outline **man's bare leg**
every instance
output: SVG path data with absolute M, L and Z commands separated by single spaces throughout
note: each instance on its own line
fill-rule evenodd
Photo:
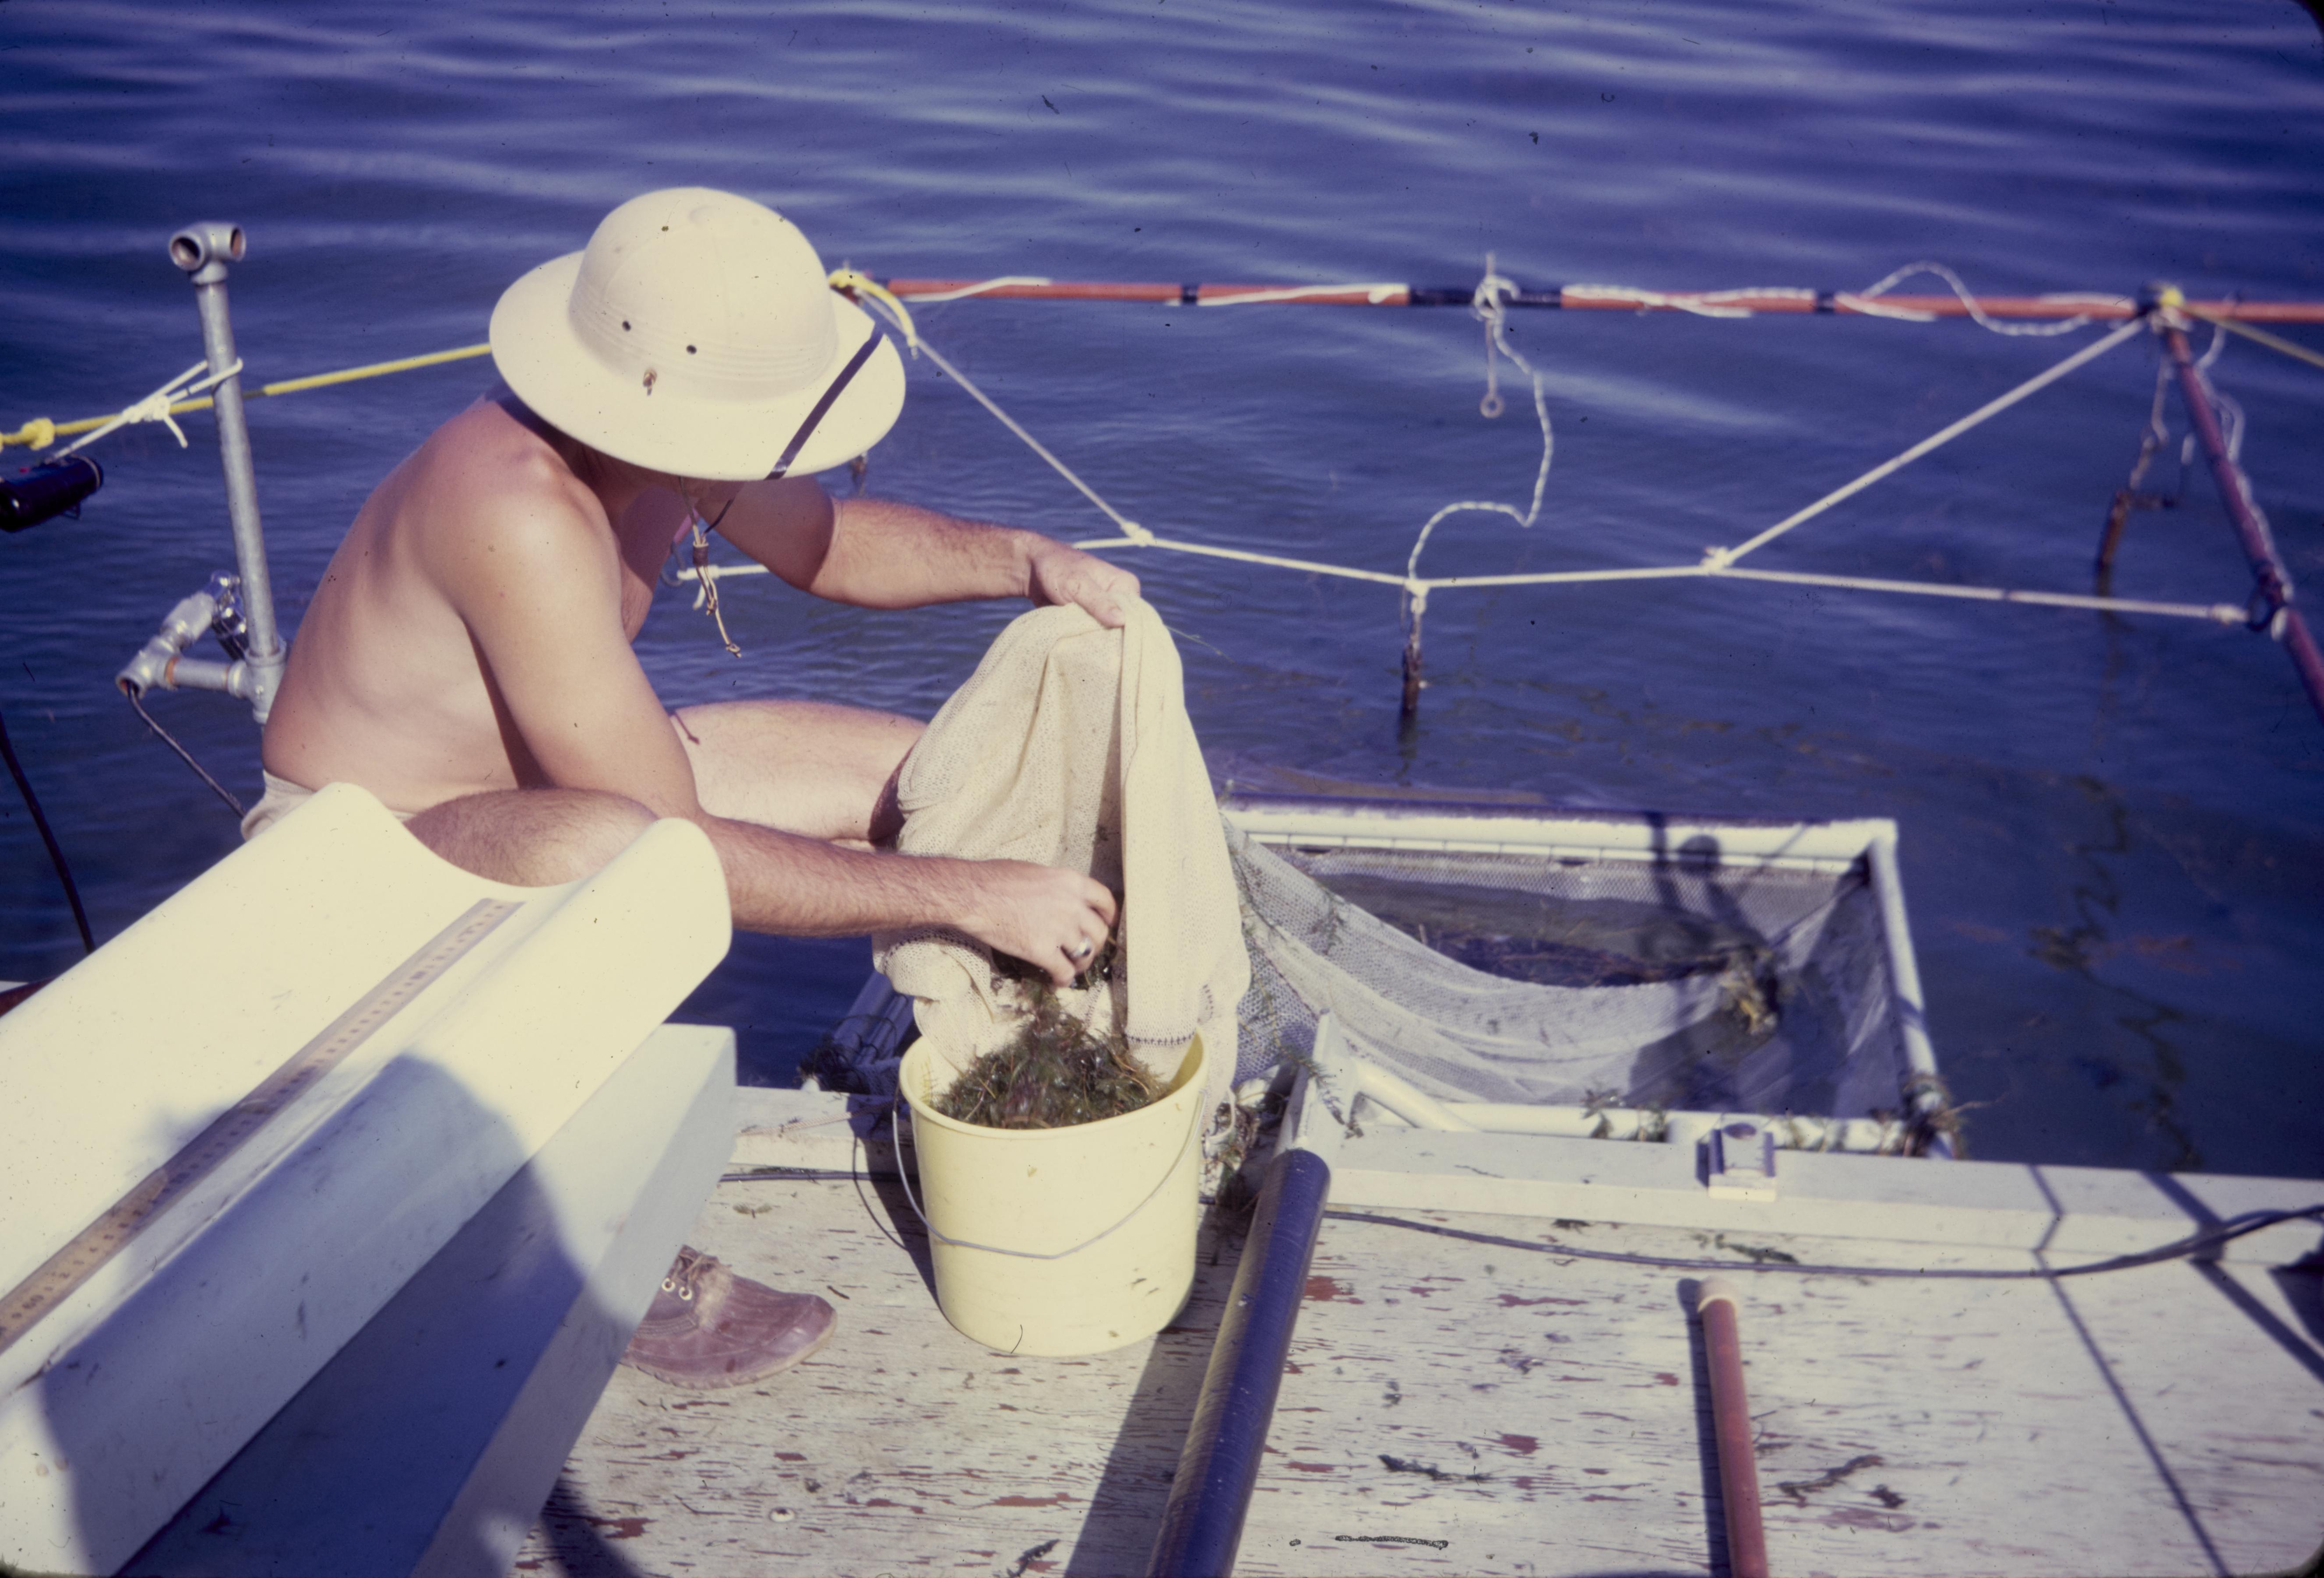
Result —
M 880 844 L 892 841 L 902 825 L 894 791 L 903 761 L 925 729 L 921 723 L 892 714 L 819 702 L 758 700 L 704 704 L 682 709 L 671 716 L 692 765 L 700 803 L 710 813 L 813 838 Z
M 632 841 L 655 820 L 647 808 L 622 795 L 588 790 L 543 788 L 479 793 L 440 803 L 411 818 L 408 829 L 439 857 L 475 875 L 515 885 L 543 886 L 573 881 L 595 873 Z

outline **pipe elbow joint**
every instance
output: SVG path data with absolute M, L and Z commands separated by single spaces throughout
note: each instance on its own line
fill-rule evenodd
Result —
M 202 221 L 185 227 L 171 237 L 167 248 L 171 261 L 200 285 L 225 279 L 227 263 L 242 261 L 247 246 L 244 234 L 239 225 L 222 221 Z

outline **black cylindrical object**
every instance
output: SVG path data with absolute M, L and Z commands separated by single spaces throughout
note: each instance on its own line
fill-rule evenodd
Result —
M 1330 1188 L 1330 1166 L 1312 1151 L 1295 1148 L 1272 1161 L 1257 1202 L 1251 1229 L 1216 1336 L 1209 1365 L 1148 1569 L 1151 1578 L 1227 1578 L 1232 1570 Z
M 0 476 L 0 531 L 16 533 L 69 511 L 77 514 L 79 504 L 101 487 L 104 474 L 93 459 L 75 454 L 19 469 L 11 475 Z

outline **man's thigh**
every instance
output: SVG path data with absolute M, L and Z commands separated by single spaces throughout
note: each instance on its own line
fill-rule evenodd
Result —
M 815 838 L 884 843 L 893 839 L 902 824 L 895 802 L 895 784 L 903 762 L 925 726 L 893 714 L 819 702 L 761 700 L 711 703 L 680 709 L 671 716 L 692 765 L 700 803 L 710 813 Z
M 643 831 L 655 820 L 646 808 L 621 795 L 576 789 L 544 788 L 478 793 L 439 803 L 410 818 L 405 826 L 427 847 L 455 866 L 493 880 L 527 886 L 558 885 L 594 874 Z

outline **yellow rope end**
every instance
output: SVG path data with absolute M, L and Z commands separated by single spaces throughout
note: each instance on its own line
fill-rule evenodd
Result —
M 2176 286 L 2169 286 L 2158 292 L 2157 304 L 2163 307 L 2175 310 L 2184 307 L 2186 300 L 2183 291 Z
M 12 444 L 37 450 L 44 449 L 55 441 L 57 427 L 51 418 L 32 418 L 14 433 L 0 433 L 0 447 Z
M 920 343 L 909 311 L 900 299 L 876 280 L 852 267 L 844 267 L 831 272 L 827 281 L 831 289 L 851 296 L 861 294 L 873 296 L 892 315 L 909 348 L 917 352 Z

